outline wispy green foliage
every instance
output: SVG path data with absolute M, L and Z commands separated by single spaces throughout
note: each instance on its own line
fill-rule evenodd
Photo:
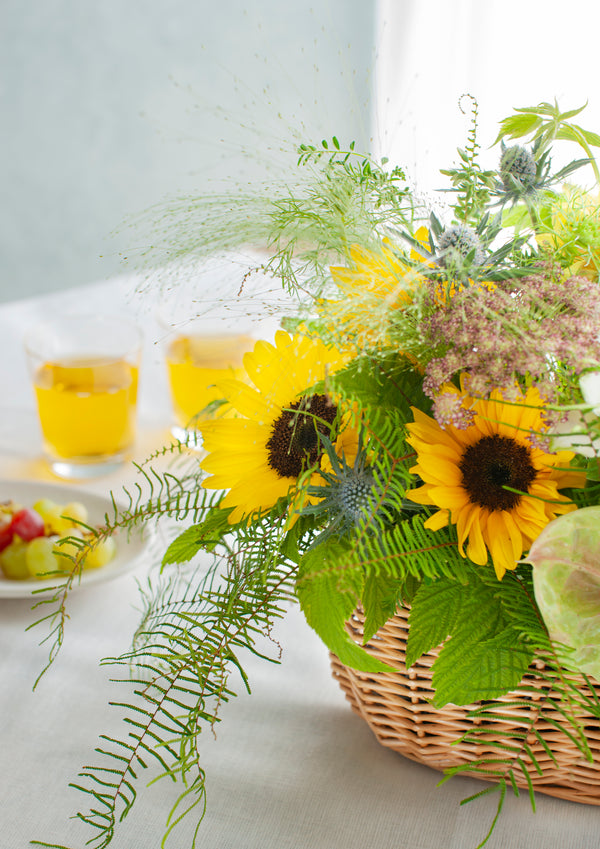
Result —
M 453 189 L 457 194 L 457 200 L 455 204 L 456 219 L 466 224 L 474 222 L 477 226 L 490 199 L 496 180 L 496 172 L 491 170 L 482 170 L 478 160 L 480 145 L 477 138 L 478 128 L 478 114 L 479 110 L 477 100 L 470 95 L 461 98 L 461 110 L 463 99 L 468 99 L 471 106 L 472 119 L 467 144 L 464 149 L 459 148 L 458 152 L 460 160 L 458 167 L 451 169 L 442 169 L 440 173 L 450 178 Z
M 236 545 L 225 550 L 219 547 L 201 575 L 164 578 L 148 587 L 145 612 L 131 650 L 120 656 L 103 662 L 111 668 L 125 671 L 119 680 L 129 693 L 121 700 L 113 703 L 123 714 L 124 727 L 121 736 L 102 737 L 95 764 L 84 768 L 75 786 L 90 798 L 90 810 L 76 815 L 93 829 L 92 848 L 102 849 L 110 844 L 119 822 L 128 815 L 136 799 L 140 780 L 151 763 L 159 769 L 158 777 L 177 780 L 182 790 L 165 827 L 164 843 L 183 816 L 194 815 L 201 819 L 205 803 L 204 772 L 200 765 L 200 735 L 220 721 L 220 707 L 235 695 L 233 675 L 248 689 L 250 685 L 244 667 L 243 655 L 249 652 L 277 663 L 280 647 L 269 639 L 275 621 L 284 614 L 292 598 L 295 578 L 295 565 L 281 560 L 265 571 L 264 548 L 265 529 L 258 526 L 241 533 Z
M 140 477 L 134 486 L 123 489 L 121 493 L 111 493 L 112 511 L 105 514 L 102 526 L 98 528 L 90 528 L 92 535 L 88 541 L 82 542 L 73 537 L 74 553 L 62 555 L 64 560 L 64 577 L 53 589 L 51 593 L 37 601 L 34 608 L 44 614 L 29 627 L 34 628 L 42 627 L 48 631 L 41 641 L 49 646 L 48 662 L 36 680 L 36 685 L 57 657 L 65 637 L 65 630 L 68 619 L 68 601 L 71 591 L 79 582 L 88 553 L 103 541 L 117 533 L 125 537 L 139 529 L 147 528 L 164 518 L 196 520 L 217 500 L 217 496 L 199 487 L 201 473 L 196 464 L 178 473 L 156 471 L 152 464 L 156 457 L 152 457 L 142 466 L 138 466 Z M 178 457 L 181 452 L 180 444 L 173 444 L 170 448 L 160 452 Z
M 282 181 L 256 188 L 254 192 L 244 191 L 175 199 L 148 210 L 141 219 L 131 223 L 141 232 L 147 231 L 149 245 L 142 250 L 140 263 L 151 268 L 161 267 L 164 280 L 175 287 L 183 268 L 213 256 L 247 247 L 267 251 L 268 255 L 259 270 L 274 277 L 290 292 L 318 295 L 327 280 L 329 264 L 342 261 L 352 243 L 378 244 L 383 234 L 405 227 L 411 222 L 414 210 L 413 201 L 401 168 L 387 169 L 367 154 L 355 152 L 353 142 L 343 151 L 335 137 L 330 146 L 325 140 L 320 147 L 302 144 L 298 147 L 298 169 L 291 184 Z

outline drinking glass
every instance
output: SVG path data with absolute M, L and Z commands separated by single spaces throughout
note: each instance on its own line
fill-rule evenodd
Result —
M 187 321 L 180 325 L 168 325 L 165 340 L 165 357 L 174 419 L 171 431 L 177 439 L 192 449 L 201 448 L 202 440 L 198 426 L 200 421 L 214 415 L 227 415 L 225 409 L 218 409 L 222 394 L 215 384 L 223 376 L 224 370 L 233 378 L 243 379 L 243 355 L 254 347 L 254 340 L 248 327 L 220 321 L 213 317 Z
M 36 398 L 45 454 L 54 473 L 63 478 L 91 478 L 113 471 L 129 457 L 135 440 L 138 379 L 143 335 L 134 322 L 116 315 L 84 315 L 66 314 L 33 326 L 25 335 L 25 348 Z

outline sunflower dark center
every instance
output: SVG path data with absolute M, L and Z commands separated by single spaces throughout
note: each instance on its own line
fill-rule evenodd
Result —
M 271 435 L 266 444 L 269 465 L 281 477 L 298 477 L 303 470 L 317 464 L 323 452 L 319 433 L 330 436 L 332 425 L 337 415 L 337 408 L 326 395 L 315 395 L 304 398 L 285 409 L 273 424 Z
M 522 497 L 521 493 L 527 492 L 537 473 L 533 466 L 529 448 L 513 439 L 496 434 L 492 436 L 484 437 L 466 448 L 459 465 L 462 476 L 462 482 L 471 502 L 492 511 L 499 510 L 511 510 L 519 504 Z

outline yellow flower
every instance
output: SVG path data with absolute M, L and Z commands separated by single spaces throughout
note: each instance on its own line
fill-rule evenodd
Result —
M 427 255 L 431 254 L 432 250 L 427 227 L 422 225 L 415 230 L 414 239 L 423 247 Z M 435 264 L 426 256 L 420 253 L 417 249 L 413 247 L 410 253 L 411 262 L 424 264 L 430 268 L 435 268 Z
M 377 348 L 387 344 L 390 316 L 392 312 L 410 303 L 412 299 L 411 291 L 422 279 L 394 250 L 388 240 L 384 240 L 379 253 L 354 244 L 349 251 L 350 267 L 331 267 L 330 271 L 342 297 L 338 300 L 324 300 L 318 306 L 319 315 L 326 328 L 358 350 Z
M 544 432 L 542 399 L 534 387 L 511 403 L 504 400 L 501 392 L 494 389 L 489 400 L 468 397 L 463 380 L 460 392 L 449 384 L 444 391 L 457 393 L 457 402 L 473 414 L 472 423 L 463 431 L 449 424 L 444 430 L 434 419 L 413 408 L 415 421 L 407 426 L 411 436 L 407 440 L 417 452 L 417 464 L 410 470 L 421 478 L 424 485 L 407 493 L 407 498 L 418 503 L 439 508 L 424 524 L 434 531 L 451 523 L 456 525 L 460 554 L 465 557 L 464 545 L 467 541 L 466 555 L 477 565 L 486 565 L 490 551 L 497 578 L 501 579 L 507 569 L 513 569 L 547 523 L 557 515 L 574 510 L 576 505 L 557 491 L 565 487 L 582 487 L 585 482 L 585 475 L 567 469 L 575 454 L 571 451 L 545 452 L 529 435 Z
M 234 523 L 270 508 L 282 497 L 292 496 L 292 511 L 302 503 L 302 494 L 296 492 L 298 479 L 311 469 L 315 469 L 315 483 L 322 483 L 317 471 L 321 464 L 326 467 L 318 432 L 328 436 L 335 445 L 339 455 L 343 452 L 351 464 L 357 452 L 357 436 L 352 429 L 342 427 L 340 412 L 328 394 L 311 393 L 310 388 L 344 366 L 346 358 L 320 341 L 301 336 L 290 337 L 286 332 L 278 331 L 273 344 L 261 340 L 243 359 L 249 382 L 225 377 L 217 383 L 227 401 L 237 413 L 238 418 L 218 419 L 200 423 L 206 457 L 200 463 L 209 476 L 203 483 L 206 488 L 228 490 L 221 502 L 222 508 L 233 508 L 228 520 Z

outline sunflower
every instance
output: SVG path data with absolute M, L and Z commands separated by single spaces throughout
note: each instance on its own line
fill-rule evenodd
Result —
M 323 300 L 318 306 L 318 313 L 324 325 L 358 350 L 378 348 L 387 344 L 391 313 L 412 302 L 411 290 L 423 279 L 412 270 L 409 264 L 401 259 L 388 240 L 384 240 L 379 251 L 372 251 L 358 245 L 351 246 L 349 253 L 350 267 L 336 266 L 330 267 L 330 273 L 342 296 L 339 300 Z
M 417 451 L 417 464 L 410 470 L 423 480 L 423 486 L 406 493 L 407 498 L 420 504 L 439 508 L 425 523 L 425 527 L 435 531 L 451 523 L 457 526 L 459 552 L 465 557 L 464 545 L 467 541 L 466 555 L 477 565 L 486 565 L 490 551 L 497 578 L 501 579 L 507 569 L 513 569 L 547 523 L 557 515 L 574 510 L 576 505 L 557 491 L 563 487 L 584 487 L 585 474 L 567 470 L 575 454 L 570 451 L 546 452 L 531 435 L 544 433 L 545 429 L 541 396 L 535 387 L 519 394 L 514 402 L 505 401 L 500 391 L 494 390 L 488 400 L 470 398 L 465 390 L 465 380 L 461 378 L 461 391 L 447 384 L 443 391 L 457 394 L 457 400 L 470 415 L 470 422 L 464 430 L 449 424 L 444 429 L 433 419 L 413 407 L 414 422 L 407 425 L 410 435 L 407 441 Z
M 228 518 L 232 524 L 270 508 L 282 497 L 292 496 L 291 510 L 297 509 L 303 497 L 296 492 L 299 478 L 312 468 L 319 480 L 318 469 L 328 465 L 319 434 L 324 434 L 335 444 L 337 453 L 352 461 L 357 449 L 357 435 L 351 428 L 343 427 L 341 411 L 328 394 L 321 392 L 313 393 L 310 388 L 341 368 L 348 359 L 318 340 L 297 335 L 291 338 L 285 331 L 277 331 L 273 344 L 260 340 L 244 358 L 244 368 L 248 377 L 248 382 L 224 377 L 217 385 L 239 417 L 202 422 L 200 426 L 207 455 L 200 463 L 209 476 L 203 483 L 206 488 L 228 490 L 221 502 L 222 508 L 233 508 Z

